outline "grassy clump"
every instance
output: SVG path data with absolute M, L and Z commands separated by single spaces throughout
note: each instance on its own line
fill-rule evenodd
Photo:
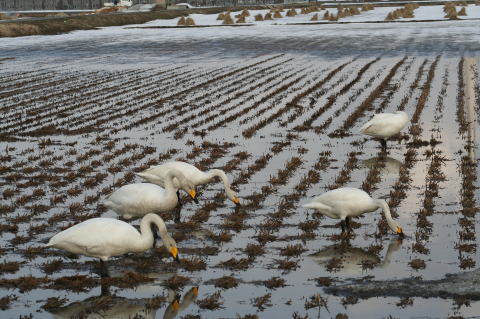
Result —
M 225 16 L 222 24 L 227 25 L 235 24 L 234 23 L 234 21 L 230 15 L 231 14 L 226 14 Z

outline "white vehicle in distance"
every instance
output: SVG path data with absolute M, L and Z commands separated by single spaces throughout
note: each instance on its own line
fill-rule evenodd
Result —
M 130 7 L 133 5 L 132 0 L 114 0 L 111 2 L 107 2 L 103 4 L 105 8 L 106 7 L 110 7 L 119 6 Z

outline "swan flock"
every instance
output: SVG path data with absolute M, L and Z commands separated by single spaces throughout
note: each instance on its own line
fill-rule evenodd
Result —
M 151 167 L 136 174 L 148 183 L 136 183 L 123 186 L 113 192 L 104 200 L 103 205 L 112 210 L 124 219 L 141 218 L 140 231 L 125 221 L 112 218 L 92 218 L 66 229 L 52 237 L 45 247 L 54 247 L 76 254 L 97 258 L 104 262 L 110 258 L 128 253 L 139 253 L 151 248 L 154 243 L 154 233 L 151 226 L 155 226 L 165 247 L 173 259 L 179 262 L 178 249 L 175 241 L 168 232 L 166 224 L 157 213 L 173 210 L 179 203 L 179 190 L 183 190 L 196 200 L 196 186 L 207 184 L 218 178 L 222 182 L 226 197 L 236 205 L 240 206 L 240 199 L 231 188 L 227 175 L 221 169 L 214 169 L 204 172 L 192 165 L 181 161 L 174 161 Z M 316 197 L 311 202 L 301 205 L 305 208 L 313 209 L 325 216 L 340 220 L 342 233 L 350 231 L 350 220 L 354 217 L 381 209 L 390 228 L 396 235 L 403 236 L 403 229 L 392 217 L 388 205 L 384 200 L 371 198 L 365 191 L 355 188 L 345 187 L 332 190 Z M 408 115 L 404 112 L 377 114 L 360 128 L 361 133 L 381 139 L 382 148 L 386 149 L 386 140 L 400 132 L 408 122 Z

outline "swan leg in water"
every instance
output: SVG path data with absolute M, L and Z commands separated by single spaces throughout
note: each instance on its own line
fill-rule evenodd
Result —
M 350 232 L 351 228 L 350 227 L 350 219 L 351 219 L 350 217 L 346 217 L 345 220 L 341 220 L 341 223 L 342 233 L 348 232 L 346 233 Z
M 174 214 L 175 212 L 174 221 L 176 223 L 180 223 L 181 219 L 181 206 L 179 206 L 175 209 Z
M 101 281 L 101 296 L 111 296 L 110 287 L 111 286 L 103 281 Z
M 97 267 L 95 267 L 97 271 L 96 271 L 101 278 L 109 278 L 110 276 L 106 262 L 101 259 L 100 258 L 98 266 L 97 264 Z
M 387 143 L 386 139 L 380 139 L 381 147 L 382 147 L 382 151 L 387 151 Z

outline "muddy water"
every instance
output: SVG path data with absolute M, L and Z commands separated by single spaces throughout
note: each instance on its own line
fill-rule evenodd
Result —
M 0 285 L 3 296 L 10 296 L 1 317 L 68 318 L 74 317 L 133 318 L 169 318 L 186 316 L 208 318 L 233 318 L 254 314 L 260 317 L 333 317 L 342 312 L 353 318 L 476 316 L 480 311 L 480 302 L 460 299 L 380 297 L 363 298 L 359 295 L 330 295 L 324 289 L 325 277 L 335 285 L 361 280 L 387 280 L 417 277 L 427 280 L 443 279 L 446 274 L 475 270 L 478 263 L 475 208 L 478 200 L 476 173 L 460 168 L 476 163 L 477 110 L 476 97 L 479 43 L 475 22 L 442 22 L 386 26 L 378 31 L 379 25 L 335 26 L 275 26 L 251 28 L 188 30 L 146 30 L 114 28 L 47 37 L 33 37 L 2 40 L 1 56 L 16 58 L 2 61 L 0 75 L 2 120 L 1 213 L 2 264 Z M 131 173 L 168 159 L 181 159 L 209 168 L 226 168 L 236 159 L 240 159 L 228 173 L 244 205 L 239 209 L 219 195 L 223 193 L 221 183 L 200 187 L 200 205 L 187 201 L 182 208 L 180 220 L 172 214 L 163 214 L 177 241 L 183 262 L 179 267 L 166 258 L 161 249 L 115 258 L 109 262 L 110 275 L 119 281 L 99 283 L 92 258 L 75 257 L 53 249 L 43 250 L 41 245 L 64 227 L 95 216 L 117 217 L 99 204 L 114 189 L 137 180 Z M 391 201 L 396 185 L 402 184 L 404 193 L 393 209 L 408 236 L 402 240 L 381 231 L 381 215 L 377 212 L 358 219 L 352 238 L 341 241 L 337 222 L 300 207 L 312 197 L 332 188 L 341 186 L 362 187 L 375 167 L 379 174 L 370 194 Z M 394 111 L 404 102 L 405 111 L 412 117 L 417 110 L 420 131 L 414 138 L 408 125 L 404 132 L 406 140 L 389 142 L 388 154 L 382 154 L 378 143 L 357 134 L 359 128 L 375 110 Z M 344 137 L 331 135 L 345 127 L 346 119 L 370 97 L 374 97 L 365 111 L 349 125 Z M 235 277 L 238 285 L 232 288 L 215 287 L 215 280 L 224 276 Z M 317 172 L 320 178 L 299 191 L 309 170 Z M 189 279 L 175 291 L 169 288 L 174 275 Z M 260 245 L 264 252 L 251 258 L 245 250 L 248 245 Z M 205 269 L 187 269 L 186 262 L 201 259 Z M 263 282 L 276 276 L 284 282 L 276 287 L 267 287 Z M 430 170 L 434 158 L 440 158 L 439 171 L 444 178 Z M 385 86 L 381 86 L 396 63 L 402 63 Z M 149 282 L 129 279 L 132 273 L 150 278 Z M 460 105 L 457 96 L 461 87 L 468 98 Z M 287 245 L 298 245 L 292 256 L 285 256 Z M 255 161 L 268 154 L 264 166 L 255 166 Z M 29 275 L 43 282 L 29 284 L 24 277 Z M 232 236 L 224 241 L 216 239 L 223 231 Z M 322 301 L 314 305 L 310 298 L 318 293 Z M 464 197 L 473 186 L 473 203 Z M 302 164 L 286 167 L 297 156 Z M 255 128 L 253 136 L 246 138 L 246 130 Z M 459 61 L 465 55 L 464 63 L 459 76 Z M 378 56 L 363 74 L 359 71 Z M 313 117 L 310 127 L 298 128 Z M 238 157 L 238 152 L 248 152 L 249 158 Z M 274 238 L 262 241 L 267 232 Z M 407 183 L 399 176 L 406 171 Z M 222 264 L 235 258 L 228 268 Z M 419 259 L 426 267 L 415 267 Z M 207 217 L 195 222 L 207 210 Z M 291 269 L 280 268 L 290 262 Z M 415 153 L 413 161 L 406 152 Z M 191 287 L 199 287 L 197 296 Z M 290 174 L 279 175 L 286 168 Z

